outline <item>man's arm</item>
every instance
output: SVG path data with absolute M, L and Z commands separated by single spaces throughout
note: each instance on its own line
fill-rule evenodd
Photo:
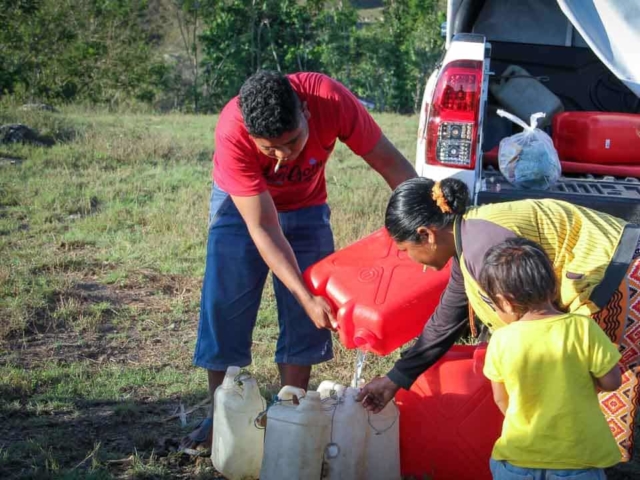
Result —
M 292 248 L 283 233 L 279 222 L 276 208 L 271 196 L 267 191 L 258 195 L 245 197 L 231 195 L 233 201 L 245 222 L 248 228 L 250 235 L 262 257 L 271 270 L 286 286 L 305 310 L 315 325 L 319 328 L 335 328 L 336 322 L 332 314 L 329 304 L 321 297 L 314 296 L 308 289 L 304 282 Z
M 371 151 L 362 157 L 373 169 L 381 175 L 392 190 L 396 188 L 401 183 L 408 179 L 418 176 L 416 172 L 409 162 L 383 134 Z
M 504 383 L 500 382 L 491 381 L 492 388 L 494 400 L 496 404 L 499 408 L 501 412 L 505 415 L 508 408 L 509 401 L 509 397 L 505 387 Z

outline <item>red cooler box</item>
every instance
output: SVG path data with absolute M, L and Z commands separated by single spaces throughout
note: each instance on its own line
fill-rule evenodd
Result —
M 564 112 L 556 115 L 553 120 L 552 135 L 560 160 L 581 163 L 625 165 L 640 165 L 640 115 L 634 114 L 594 112 Z
M 442 359 L 419 378 L 409 391 L 401 390 L 395 395 L 400 414 L 400 447 L 402 476 L 412 476 L 422 479 L 425 475 L 434 480 L 491 480 L 489 462 L 493 446 L 501 432 L 503 416 L 494 402 L 490 382 L 482 373 L 486 346 L 455 345 Z
M 338 317 L 340 342 L 348 348 L 359 348 L 381 355 L 388 354 L 418 335 L 436 306 L 449 279 L 449 267 L 438 272 L 430 270 L 423 272 L 422 266 L 410 260 L 404 252 L 398 251 L 385 229 L 381 229 L 313 265 L 305 271 L 304 277 L 314 294 L 324 296 L 332 302 Z

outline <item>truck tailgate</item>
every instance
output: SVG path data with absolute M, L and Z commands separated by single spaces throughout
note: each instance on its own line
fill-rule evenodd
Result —
M 622 179 L 611 177 L 600 177 L 586 176 L 577 178 L 563 177 L 549 190 L 529 190 L 517 189 L 506 180 L 499 171 L 490 168 L 483 171 L 481 185 L 477 197 L 477 205 L 501 202 L 505 202 L 531 198 L 554 198 L 590 208 L 613 215 L 631 222 L 640 224 L 640 181 L 634 178 Z

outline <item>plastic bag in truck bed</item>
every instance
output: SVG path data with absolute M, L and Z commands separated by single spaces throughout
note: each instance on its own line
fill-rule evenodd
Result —
M 548 189 L 557 182 L 561 174 L 561 168 L 558 156 L 551 139 L 546 133 L 536 128 L 538 119 L 544 116 L 544 112 L 531 115 L 529 126 L 517 117 L 503 110 L 498 110 L 497 114 L 508 119 L 522 127 L 525 131 L 503 139 L 500 143 L 498 155 L 500 171 L 509 182 L 518 188 L 529 189 Z

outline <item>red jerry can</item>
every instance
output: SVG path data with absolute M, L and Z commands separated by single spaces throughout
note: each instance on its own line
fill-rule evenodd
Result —
M 634 114 L 599 112 L 565 112 L 557 115 L 553 118 L 552 135 L 555 147 L 558 152 L 560 160 L 573 162 L 606 165 L 640 165 L 640 114 Z
M 304 273 L 305 280 L 314 294 L 324 296 L 333 304 L 339 326 L 338 330 L 341 343 L 348 348 L 358 348 L 381 355 L 389 354 L 419 334 L 438 303 L 448 281 L 450 271 L 449 265 L 441 271 L 423 270 L 422 266 L 409 259 L 405 252 L 400 252 L 384 228 L 338 251 L 308 268 Z
M 501 433 L 503 416 L 494 402 L 490 381 L 482 374 L 486 349 L 484 345 L 455 345 L 433 366 L 417 379 L 410 390 L 400 390 L 395 397 L 400 414 L 400 450 L 402 475 L 422 479 L 426 474 L 430 480 L 491 480 L 489 462 L 493 446 Z

